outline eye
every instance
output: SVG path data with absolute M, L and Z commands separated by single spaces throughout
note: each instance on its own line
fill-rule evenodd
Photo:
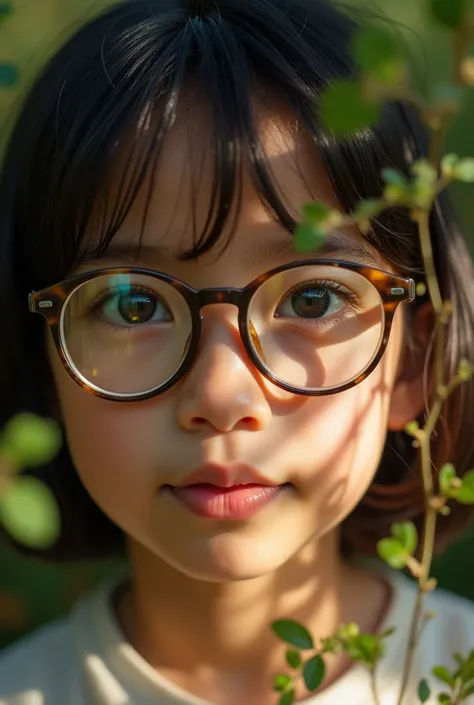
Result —
M 336 282 L 328 284 L 310 284 L 300 285 L 286 296 L 279 305 L 275 313 L 275 317 L 299 318 L 303 319 L 316 320 L 338 312 L 344 307 L 348 294 L 336 291 L 339 286 Z
M 101 301 L 98 308 L 102 316 L 109 322 L 119 326 L 121 325 L 134 326 L 151 322 L 155 322 L 160 323 L 173 321 L 173 315 L 170 310 L 165 301 L 155 293 L 147 289 L 133 288 L 126 292 L 118 292 L 114 294 L 109 293 L 106 298 Z

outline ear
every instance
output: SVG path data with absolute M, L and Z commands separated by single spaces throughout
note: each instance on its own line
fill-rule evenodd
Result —
M 393 431 L 402 431 L 409 422 L 419 417 L 425 409 L 426 404 L 425 395 L 425 369 L 428 351 L 433 330 L 434 320 L 431 302 L 425 302 L 404 323 L 406 330 L 408 342 L 400 358 L 398 374 L 392 393 L 388 424 L 388 430 Z

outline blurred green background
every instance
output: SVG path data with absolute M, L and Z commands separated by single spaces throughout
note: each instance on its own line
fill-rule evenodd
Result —
M 99 579 L 117 566 L 113 563 L 96 565 L 54 566 L 41 564 L 18 557 L 4 546 L 0 546 L 0 647 L 41 624 L 68 610 L 72 602 Z M 70 32 L 89 16 L 113 1 L 67 0 L 13 0 L 14 14 L 0 28 L 0 72 L 2 62 L 17 64 L 19 71 L 19 80 L 15 86 L 0 89 L 0 149 L 4 142 L 24 91 L 43 62 L 59 43 L 63 42 Z M 427 0 L 384 0 L 365 2 L 350 0 L 351 5 L 366 6 L 394 22 L 404 37 L 413 60 L 417 85 L 429 93 L 433 86 L 449 76 L 450 64 L 449 37 L 445 31 L 433 25 L 426 13 Z M 434 572 L 442 587 L 474 600 L 474 531 L 470 531 L 436 560 Z M 474 155 L 474 90 L 462 116 L 453 123 L 448 139 L 447 149 L 463 155 Z M 460 186 L 452 191 L 469 242 L 474 250 L 474 216 L 472 188 Z M 466 424 L 473 424 L 474 419 L 465 419 Z

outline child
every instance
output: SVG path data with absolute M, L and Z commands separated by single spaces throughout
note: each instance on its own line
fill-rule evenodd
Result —
M 354 24 L 324 0 L 216 0 L 194 3 L 175 0 L 130 0 L 115 6 L 80 30 L 52 60 L 28 96 L 6 154 L 1 192 L 0 279 L 4 327 L 1 350 L 1 411 L 3 422 L 24 408 L 60 420 L 67 440 L 61 456 L 40 475 L 56 494 L 64 522 L 59 542 L 36 557 L 61 561 L 127 555 L 131 571 L 106 582 L 79 603 L 72 614 L 7 650 L 0 659 L 1 705 L 127 705 L 164 704 L 272 705 L 273 676 L 284 669 L 284 649 L 269 627 L 278 617 L 300 620 L 317 639 L 332 634 L 341 623 L 356 622 L 365 633 L 396 626 L 377 676 L 381 704 L 395 705 L 416 591 L 407 578 L 353 558 L 354 552 L 372 552 L 395 520 L 412 519 L 421 527 L 423 498 L 417 455 L 403 429 L 411 419 L 424 417 L 433 319 L 427 297 L 413 300 L 415 282 L 424 278 L 416 227 L 401 210 L 384 213 L 367 236 L 350 227 L 331 234 L 323 250 L 303 256 L 294 253 L 291 236 L 305 203 L 317 199 L 348 212 L 361 199 L 381 195 L 380 169 L 388 165 L 408 173 L 412 161 L 426 153 L 426 136 L 415 115 L 401 104 L 387 106 L 381 124 L 339 145 L 323 133 L 315 108 L 321 90 L 335 79 L 353 75 L 349 49 Z M 444 194 L 432 216 L 432 237 L 442 295 L 453 303 L 445 365 L 450 371 L 473 352 L 474 304 L 471 263 Z M 474 612 L 468 602 L 436 590 L 426 603 L 439 614 L 428 626 L 414 664 L 408 702 L 414 702 L 417 684 L 437 664 L 452 665 L 452 652 L 474 648 Z M 471 383 L 453 396 L 434 440 L 433 457 L 436 469 L 449 459 L 462 473 L 474 465 L 472 430 L 474 388 Z M 368 674 L 340 655 L 328 657 L 325 681 L 307 701 L 316 705 L 369 705 L 372 699 Z M 460 505 L 439 522 L 439 546 L 467 523 L 468 510 Z M 400 303 L 391 326 L 387 301 Z

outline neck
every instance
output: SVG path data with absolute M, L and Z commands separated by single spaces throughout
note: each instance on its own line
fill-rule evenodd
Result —
M 117 601 L 118 613 L 125 635 L 150 664 L 179 684 L 205 697 L 207 693 L 193 684 L 192 678 L 203 681 L 209 678 L 211 673 L 239 673 L 240 683 L 245 676 L 253 682 L 253 693 L 259 680 L 271 684 L 273 674 L 284 669 L 284 648 L 271 632 L 270 625 L 275 619 L 286 618 L 299 621 L 309 628 L 315 640 L 332 634 L 342 622 L 356 621 L 363 629 L 374 629 L 385 606 L 386 593 L 381 594 L 379 581 L 353 566 L 345 564 L 340 558 L 338 533 L 332 532 L 315 544 L 309 544 L 277 571 L 254 579 L 224 584 L 204 582 L 180 573 L 136 543 L 129 546 L 133 580 Z M 329 665 L 329 679 L 334 678 L 344 666 L 341 660 L 334 659 Z M 367 589 L 372 590 L 373 600 L 368 599 Z

